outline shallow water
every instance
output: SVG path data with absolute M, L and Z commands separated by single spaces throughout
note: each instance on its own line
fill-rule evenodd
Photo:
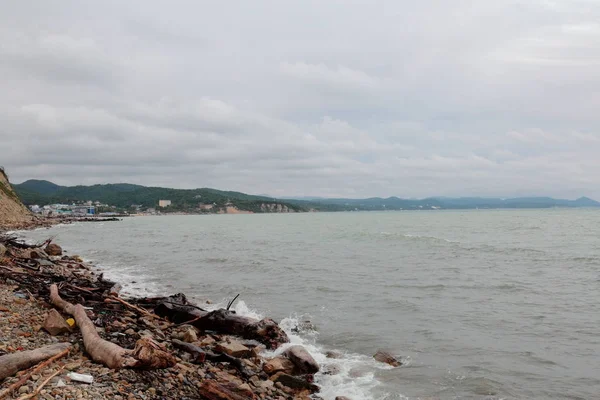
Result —
M 241 294 L 235 308 L 240 312 L 267 315 L 280 320 L 289 333 L 297 321 L 311 320 L 318 332 L 306 331 L 293 335 L 293 341 L 306 344 L 320 362 L 337 364 L 339 375 L 317 377 L 326 400 L 342 394 L 356 399 L 600 399 L 600 210 L 551 210 L 448 211 L 189 216 L 137 217 L 118 222 L 78 224 L 25 233 L 27 237 L 38 241 L 54 234 L 57 242 L 69 251 L 96 262 L 108 276 L 127 283 L 130 294 L 162 294 L 182 291 L 200 301 L 207 298 L 220 302 Z M 401 356 L 409 365 L 395 369 L 386 368 L 369 358 L 380 347 Z M 337 348 L 346 354 L 342 360 L 325 359 L 324 351 Z

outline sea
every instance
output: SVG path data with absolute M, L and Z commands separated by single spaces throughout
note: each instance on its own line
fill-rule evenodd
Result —
M 306 345 L 324 371 L 316 376 L 324 400 L 344 395 L 354 400 L 445 399 L 600 399 L 600 209 L 526 210 L 421 211 L 130 217 L 119 222 L 79 223 L 19 233 L 33 242 L 52 237 L 70 254 L 76 254 L 96 264 L 106 277 L 123 283 L 128 294 L 140 296 L 184 293 L 200 304 L 210 300 L 215 308 L 240 295 L 233 307 L 240 314 L 277 319 L 295 343 Z M 405 364 L 397 369 L 375 361 L 372 356 L 380 349 L 390 352 Z M 326 357 L 333 350 L 340 358 Z

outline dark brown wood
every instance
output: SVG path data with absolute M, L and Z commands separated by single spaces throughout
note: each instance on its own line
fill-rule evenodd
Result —
M 246 339 L 251 339 L 256 340 L 264 344 L 268 349 L 276 349 L 282 344 L 289 342 L 287 335 L 272 319 L 257 320 L 252 318 L 241 316 L 232 311 L 221 309 L 209 312 L 202 311 L 184 304 L 174 304 L 174 302 L 161 302 L 155 309 L 155 314 L 164 317 L 177 324 L 188 323 L 202 331 L 213 331 L 225 334 L 236 335 Z

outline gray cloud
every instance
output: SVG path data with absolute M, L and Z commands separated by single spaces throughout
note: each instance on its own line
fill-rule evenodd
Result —
M 0 18 L 0 141 L 7 148 L 0 163 L 8 168 L 14 181 L 40 177 L 64 184 L 124 182 L 181 187 L 211 187 L 277 195 L 368 196 L 497 195 L 600 196 L 600 132 L 600 5 L 592 0 L 530 1 L 525 5 L 506 0 L 493 2 L 451 1 L 264 1 L 248 3 L 180 2 L 105 2 L 94 4 L 58 1 L 6 3 Z

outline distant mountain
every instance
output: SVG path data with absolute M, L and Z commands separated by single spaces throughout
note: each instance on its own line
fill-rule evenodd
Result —
M 339 198 L 324 198 L 314 197 L 277 199 L 269 196 L 258 196 L 232 191 L 223 191 L 209 188 L 193 189 L 176 189 L 136 185 L 123 183 L 86 186 L 61 186 L 45 180 L 29 180 L 20 184 L 12 185 L 15 191 L 26 205 L 37 204 L 68 203 L 92 200 L 116 206 L 123 209 L 136 205 L 148 208 L 156 207 L 159 200 L 172 200 L 171 211 L 190 211 L 198 209 L 199 204 L 215 204 L 214 210 L 224 210 L 228 204 L 242 210 L 257 212 L 277 212 L 314 210 L 319 211 L 358 211 L 459 209 L 540 208 L 565 207 L 600 207 L 600 202 L 584 197 L 574 200 L 555 199 L 548 197 L 497 198 L 469 197 L 452 198 L 448 197 L 433 197 L 422 199 L 403 199 L 398 197 L 357 199 Z
M 177 189 L 145 186 L 122 183 L 85 186 L 60 186 L 48 181 L 34 180 L 30 180 L 14 186 L 15 191 L 24 203 L 28 205 L 36 204 L 41 205 L 59 203 L 67 203 L 91 201 L 97 201 L 123 209 L 127 209 L 133 206 L 141 206 L 141 208 L 156 208 L 159 200 L 171 200 L 172 204 L 166 211 L 197 211 L 200 204 L 213 205 L 213 208 L 204 208 L 205 212 L 226 212 L 228 206 L 244 211 L 261 212 L 290 212 L 305 211 L 302 206 L 263 196 L 255 196 L 233 191 L 222 191 L 208 188 L 196 189 Z
M 29 180 L 27 181 L 15 186 L 17 186 L 21 189 L 29 192 L 42 194 L 46 195 L 50 195 L 60 190 L 62 187 L 51 182 L 44 180 Z
M 364 211 L 377 210 L 412 210 L 435 209 L 488 209 L 511 208 L 542 208 L 565 207 L 600 207 L 600 202 L 584 197 L 574 200 L 555 199 L 548 197 L 534 197 L 512 198 L 508 199 L 496 198 L 466 197 L 462 198 L 434 197 L 422 199 L 403 199 L 396 197 L 382 198 L 376 197 L 364 199 L 348 199 L 344 198 L 322 199 L 313 198 L 309 201 L 299 200 L 287 200 L 294 203 L 317 209 L 332 210 L 345 210 L 349 211 L 354 210 Z

